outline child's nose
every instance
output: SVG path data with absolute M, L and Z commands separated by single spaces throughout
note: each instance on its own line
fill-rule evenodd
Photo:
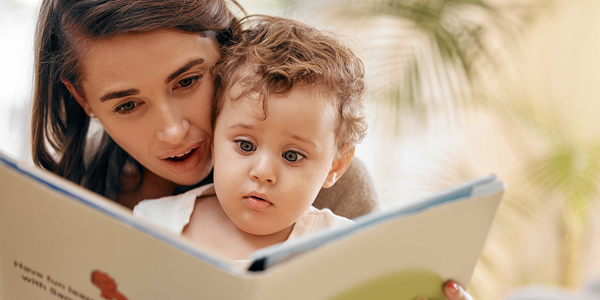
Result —
M 257 164 L 253 167 L 250 175 L 252 179 L 261 182 L 272 184 L 276 184 L 276 178 L 275 174 L 274 163 L 270 156 L 266 154 L 258 155 Z

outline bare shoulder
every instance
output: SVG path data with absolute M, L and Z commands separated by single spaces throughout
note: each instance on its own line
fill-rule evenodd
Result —
M 215 195 L 197 197 L 195 202 L 193 211 L 190 220 L 189 224 L 200 223 L 215 221 L 216 218 L 221 218 L 224 213 L 218 200 Z

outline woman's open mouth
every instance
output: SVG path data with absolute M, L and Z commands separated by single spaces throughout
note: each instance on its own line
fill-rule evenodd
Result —
M 183 153 L 161 159 L 161 160 L 167 167 L 172 172 L 180 174 L 188 172 L 196 168 L 202 159 L 204 153 L 203 148 L 204 142 L 197 147 L 187 151 Z
M 170 157 L 167 158 L 167 159 L 172 161 L 177 162 L 185 160 L 190 157 L 193 153 L 193 152 L 197 150 L 197 148 L 194 148 L 185 153 L 176 156 Z

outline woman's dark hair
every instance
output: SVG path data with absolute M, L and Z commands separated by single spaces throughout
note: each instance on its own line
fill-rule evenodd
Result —
M 130 162 L 136 165 L 141 175 L 142 167 L 136 162 L 104 132 L 103 136 L 94 151 L 86 151 L 87 137 L 90 119 L 61 81 L 61 77 L 68 80 L 76 89 L 80 89 L 80 81 L 83 75 L 82 60 L 87 46 L 91 42 L 129 33 L 141 33 L 164 29 L 175 29 L 183 32 L 204 34 L 209 31 L 222 46 L 228 44 L 232 37 L 238 21 L 228 7 L 226 0 L 138 0 L 134 1 L 120 0 L 43 0 L 39 14 L 35 42 L 35 83 L 32 110 L 32 150 L 33 162 L 38 166 L 114 200 L 121 192 L 121 179 L 122 171 L 126 163 Z M 231 3 L 243 11 L 236 1 L 230 0 Z

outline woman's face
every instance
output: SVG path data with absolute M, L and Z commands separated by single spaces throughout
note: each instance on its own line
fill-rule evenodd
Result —
M 211 168 L 209 151 L 212 137 L 211 114 L 214 86 L 209 70 L 219 57 L 219 47 L 214 38 L 172 30 L 161 30 L 149 33 L 124 35 L 102 41 L 93 41 L 83 59 L 83 74 L 79 91 L 68 88 L 89 115 L 92 111 L 109 135 L 128 153 L 152 173 L 179 185 L 194 185 L 207 175 Z

